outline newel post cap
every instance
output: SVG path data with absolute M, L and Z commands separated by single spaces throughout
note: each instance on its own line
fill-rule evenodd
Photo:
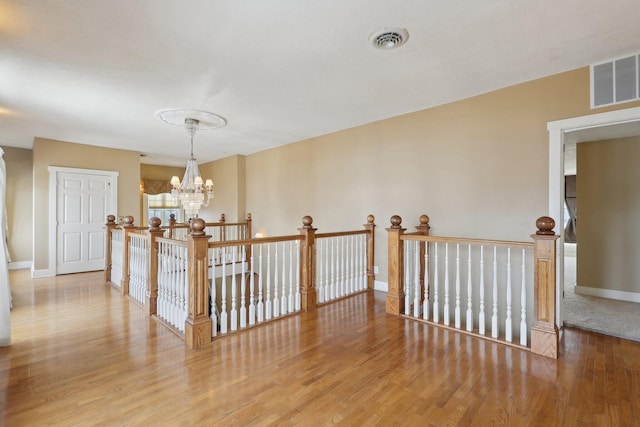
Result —
M 129 215 L 127 217 L 126 215 L 123 219 L 124 224 L 123 227 L 127 228 L 136 226 L 134 224 L 134 217 Z
M 308 229 L 308 228 L 312 228 L 313 219 L 311 216 L 307 215 L 302 218 L 303 228 Z
M 374 215 L 370 214 L 367 217 L 367 223 L 369 224 L 373 224 L 375 220 L 375 219 Z
M 108 215 L 107 218 L 107 225 L 114 225 L 116 224 L 115 220 L 117 218 L 113 215 Z
M 153 217 L 149 219 L 150 231 L 156 231 L 160 230 L 161 219 L 158 217 Z
M 536 235 L 555 235 L 553 229 L 555 226 L 555 222 L 552 217 L 544 216 L 537 219 L 536 224 L 538 231 L 536 231 Z
M 201 218 L 194 218 L 191 222 L 190 227 L 191 233 L 189 233 L 193 236 L 201 236 L 205 235 L 205 234 L 204 230 L 206 225 L 205 221 Z
M 390 228 L 394 229 L 398 229 L 401 228 L 402 218 L 398 215 L 394 215 L 390 218 L 391 226 Z

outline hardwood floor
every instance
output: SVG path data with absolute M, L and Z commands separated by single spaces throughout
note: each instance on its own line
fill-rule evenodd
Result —
M 422 323 L 385 314 L 384 294 L 370 292 L 324 306 L 313 312 L 287 318 L 215 341 L 201 350 L 187 350 L 178 337 L 144 313 L 142 309 L 102 282 L 102 272 L 31 280 L 26 271 L 12 271 L 11 276 L 15 307 L 12 313 L 13 347 L 0 349 L 0 423 L 7 426 L 160 425 L 164 426 L 217 425 L 374 425 L 441 426 L 450 425 L 631 426 L 640 424 L 640 343 L 567 328 L 561 339 L 559 361 L 548 359 L 521 350 L 440 329 Z

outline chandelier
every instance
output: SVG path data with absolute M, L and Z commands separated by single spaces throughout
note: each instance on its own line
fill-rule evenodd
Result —
M 167 123 L 175 125 L 181 124 L 186 128 L 190 138 L 190 156 L 187 162 L 185 173 L 181 182 L 178 176 L 173 176 L 170 182 L 172 186 L 171 194 L 180 201 L 185 213 L 186 217 L 191 218 L 197 217 L 200 209 L 209 205 L 210 201 L 214 198 L 213 183 L 211 179 L 202 180 L 196 159 L 193 153 L 193 142 L 196 132 L 200 129 L 208 129 L 222 127 L 227 123 L 223 118 L 214 114 L 196 110 L 162 110 L 155 113 L 159 118 Z

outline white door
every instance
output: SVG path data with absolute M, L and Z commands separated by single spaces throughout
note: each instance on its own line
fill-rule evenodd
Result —
M 56 191 L 57 202 L 56 217 L 57 221 L 56 240 L 56 274 L 63 274 L 100 270 L 105 268 L 105 226 L 106 216 L 113 213 L 114 187 L 112 174 L 62 172 L 58 172 Z

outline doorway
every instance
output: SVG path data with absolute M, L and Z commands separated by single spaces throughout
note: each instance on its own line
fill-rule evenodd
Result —
M 49 167 L 50 177 L 50 224 L 49 263 L 55 275 L 100 270 L 105 268 L 105 229 L 104 225 L 107 215 L 117 211 L 117 172 L 57 167 Z
M 556 231 L 560 236 L 556 258 L 557 269 L 556 276 L 558 285 L 556 289 L 556 323 L 560 329 L 563 325 L 563 317 L 562 302 L 564 287 L 564 260 L 564 247 L 565 239 L 563 226 L 558 226 L 564 216 L 565 192 L 564 184 L 565 166 L 565 149 L 581 142 L 604 140 L 640 135 L 640 107 L 626 109 L 561 120 L 548 123 L 549 139 L 549 215 L 557 221 Z

